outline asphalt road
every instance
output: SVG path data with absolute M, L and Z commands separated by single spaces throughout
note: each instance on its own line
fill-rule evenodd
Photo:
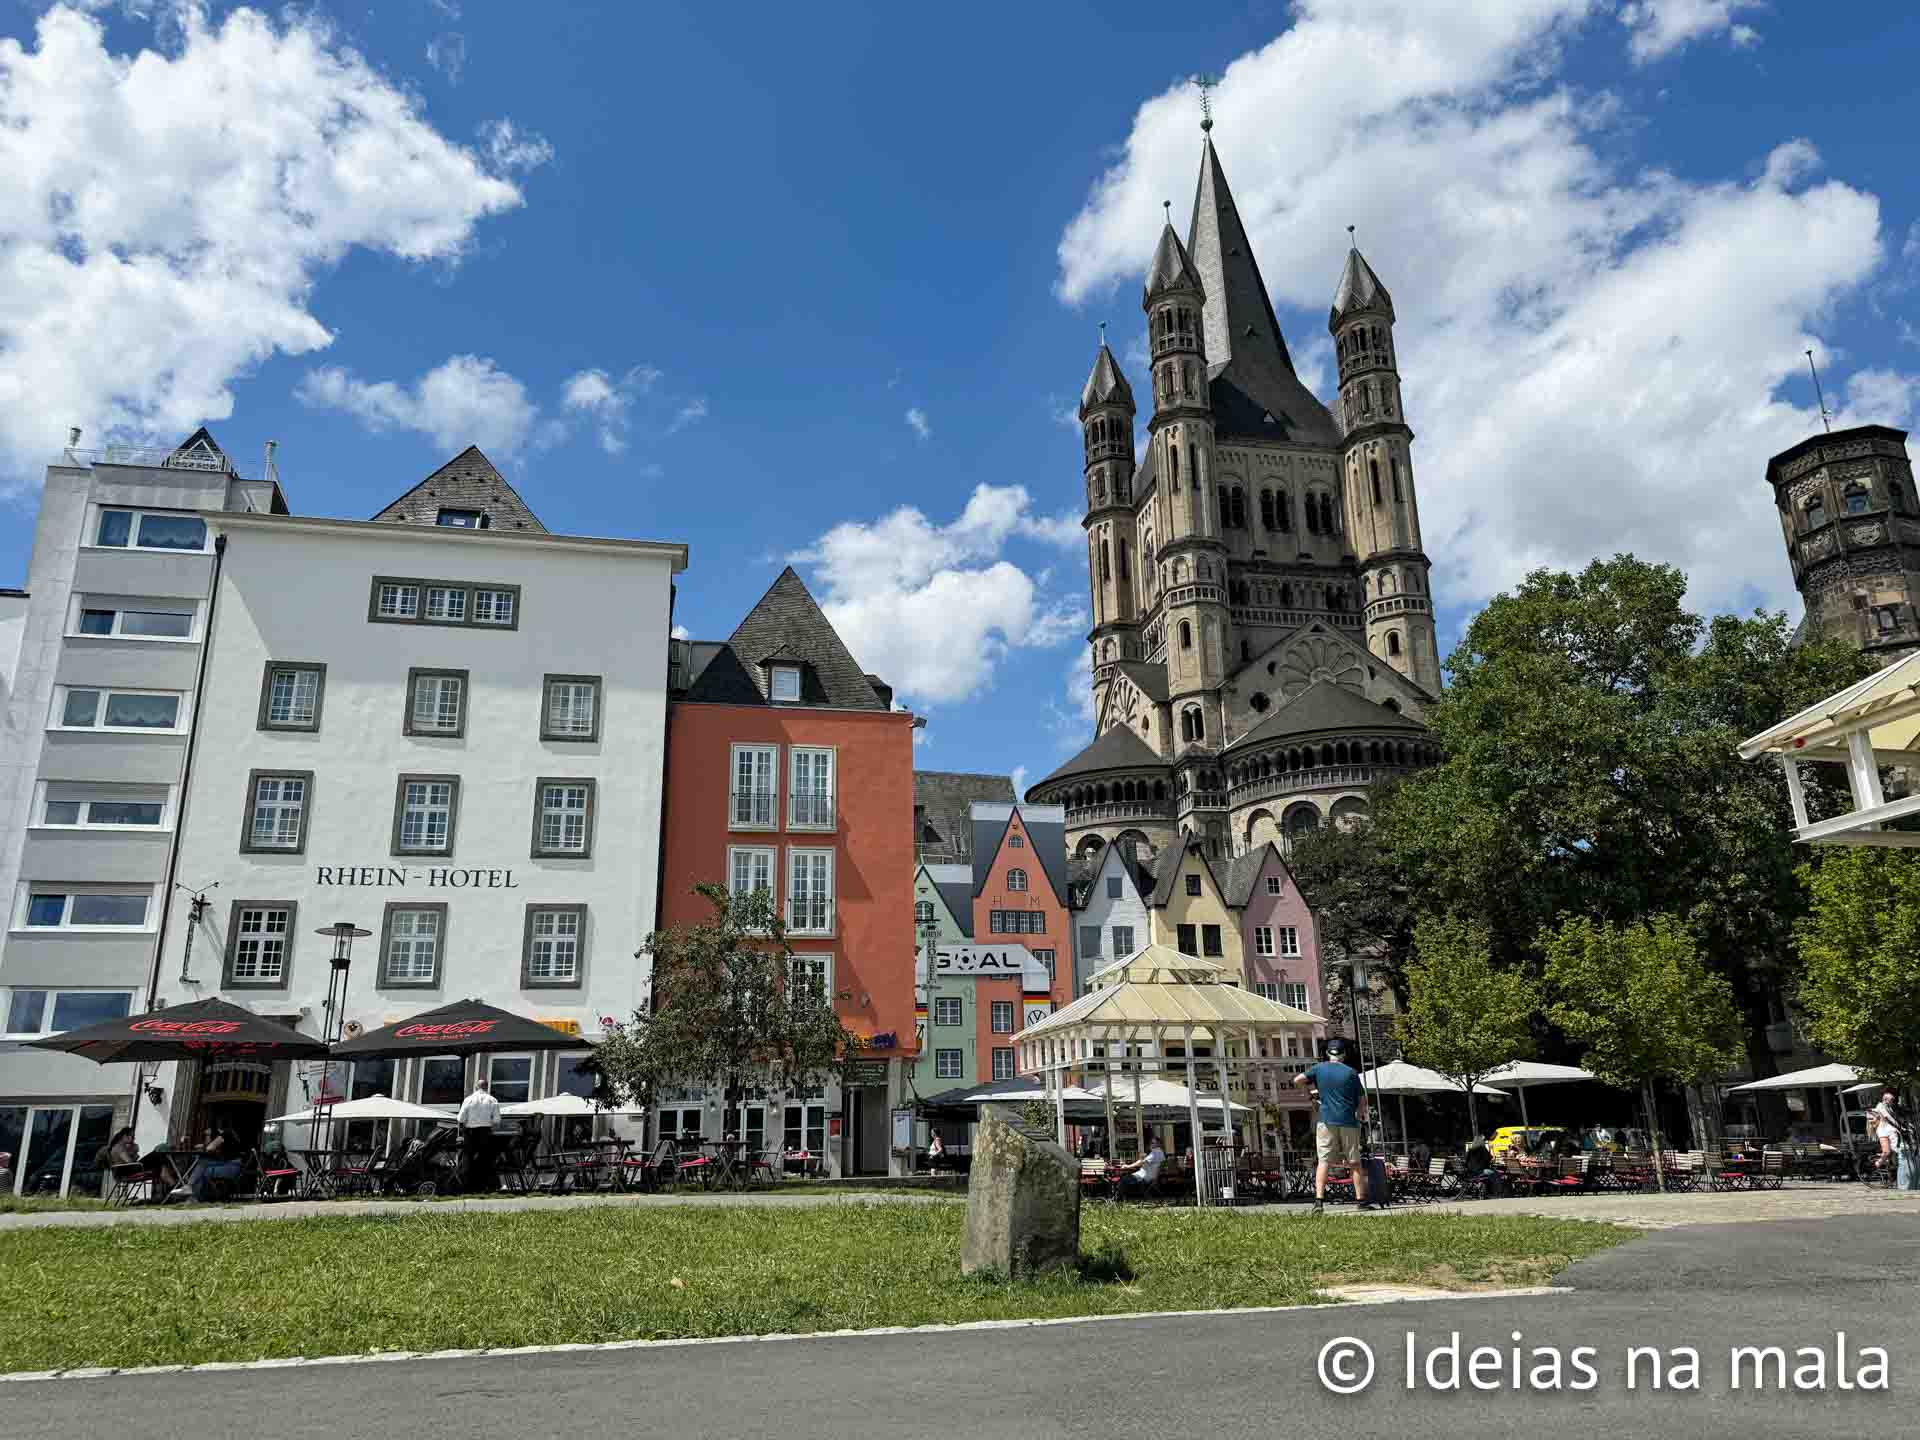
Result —
M 111 1433 L 246 1440 L 637 1434 L 758 1440 L 839 1440 L 863 1432 L 901 1440 L 1059 1440 L 1063 1437 L 1333 1435 L 1520 1437 L 1683 1435 L 1692 1440 L 1913 1435 L 1920 1391 L 1920 1225 L 1902 1215 L 1672 1229 L 1574 1266 L 1563 1279 L 1573 1293 L 989 1330 L 0 1384 L 5 1433 L 54 1440 Z M 1501 1349 L 1496 1391 L 1428 1389 L 1423 1357 L 1458 1331 L 1463 1358 L 1478 1344 Z M 1698 1390 L 1628 1389 L 1625 1358 L 1630 1346 L 1698 1350 Z M 1337 1336 L 1363 1339 L 1377 1356 L 1373 1385 L 1353 1396 L 1330 1395 L 1316 1377 L 1317 1356 Z M 1760 1388 L 1730 1389 L 1730 1348 L 1780 1345 L 1788 1356 L 1783 1389 L 1770 1370 Z M 1593 1389 L 1532 1390 L 1536 1346 L 1559 1351 L 1566 1383 L 1585 1379 L 1566 1356 L 1590 1346 Z M 1856 1381 L 1869 1345 L 1887 1351 L 1888 1391 L 1841 1390 L 1839 1372 Z M 1825 1389 L 1793 1389 L 1800 1346 L 1826 1352 Z M 1409 1331 L 1422 1358 L 1418 1389 L 1407 1389 L 1404 1358 Z M 1510 1369 L 1514 1330 L 1524 1351 L 1518 1391 Z M 1837 1333 L 1847 1334 L 1844 1368 L 1834 1363 Z

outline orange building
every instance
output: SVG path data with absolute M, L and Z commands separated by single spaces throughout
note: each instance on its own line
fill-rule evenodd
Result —
M 1024 945 L 1045 967 L 1050 981 L 1045 992 L 1013 975 L 975 979 L 975 1046 L 981 1082 L 1014 1078 L 1013 1036 L 1073 998 L 1072 940 L 1068 907 L 1064 811 L 1058 807 L 1003 805 L 975 801 L 970 810 L 975 886 L 972 935 L 975 945 Z
M 740 1116 L 721 1115 L 721 1095 L 691 1091 L 664 1097 L 655 1110 L 660 1135 L 717 1137 L 733 1129 L 751 1146 L 824 1153 L 837 1174 L 880 1174 L 899 1169 L 891 1120 L 915 1051 L 912 714 L 892 709 L 890 687 L 861 670 L 796 573 L 788 567 L 725 643 L 675 642 L 670 676 L 660 926 L 705 922 L 712 907 L 692 890 L 699 884 L 724 884 L 737 893 L 768 889 L 784 915 L 797 965 L 831 992 L 843 1023 L 870 1046 L 841 1086 L 804 1094 L 754 1096 Z

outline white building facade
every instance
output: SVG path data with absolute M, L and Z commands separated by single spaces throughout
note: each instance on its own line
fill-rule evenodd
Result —
M 274 478 L 244 479 L 204 429 L 173 450 L 68 451 L 46 474 L 26 586 L 0 593 L 0 897 L 8 908 L 0 946 L 0 1151 L 11 1155 L 11 1193 L 90 1192 L 101 1184 L 94 1157 L 113 1131 L 152 1107 L 135 1092 L 136 1070 L 27 1047 L 32 1039 L 147 1009 L 167 904 L 217 554 L 215 517 L 222 512 L 284 512 L 285 506 Z
M 1074 996 L 1087 994 L 1089 978 L 1096 972 L 1152 942 L 1147 904 L 1125 846 L 1108 845 L 1100 853 L 1101 864 L 1079 896 L 1072 914 L 1074 929 Z
M 371 933 L 354 947 L 339 1023 L 347 1036 L 471 997 L 580 1035 L 579 1053 L 361 1062 L 334 1090 L 454 1104 L 485 1073 L 504 1102 L 587 1085 L 572 1069 L 609 1017 L 626 1017 L 647 994 L 646 962 L 635 955 L 655 923 L 660 854 L 667 662 L 673 576 L 687 563 L 684 545 L 549 535 L 487 466 L 511 502 L 490 518 L 482 506 L 356 522 L 274 516 L 208 517 L 225 540 L 215 596 L 194 771 L 180 825 L 181 918 L 164 937 L 159 998 L 175 1005 L 214 995 L 326 1035 L 330 941 L 314 931 L 344 920 Z M 306 1105 L 323 1083 L 318 1067 L 231 1063 L 176 1077 L 174 1126 L 193 1110 L 248 1135 L 262 1118 Z

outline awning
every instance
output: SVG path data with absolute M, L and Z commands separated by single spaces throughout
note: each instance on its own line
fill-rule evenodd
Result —
M 322 1057 L 328 1048 L 319 1038 L 308 1036 L 221 999 L 210 999 L 107 1021 L 28 1042 L 29 1046 L 81 1055 L 103 1064 L 130 1061 L 243 1058 L 265 1061 Z
M 456 1055 L 508 1051 L 578 1050 L 585 1044 L 578 1035 L 570 1035 L 548 1025 L 470 998 L 445 1005 L 348 1040 L 334 1047 L 333 1055 L 349 1058 L 395 1058 L 430 1055 Z

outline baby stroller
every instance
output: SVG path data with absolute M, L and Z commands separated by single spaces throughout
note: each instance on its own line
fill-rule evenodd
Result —
M 410 1140 L 399 1156 L 391 1162 L 391 1167 L 377 1177 L 390 1193 L 413 1194 L 423 1198 L 457 1193 L 461 1190 L 459 1159 L 459 1128 L 451 1124 L 439 1124 L 428 1135 Z

